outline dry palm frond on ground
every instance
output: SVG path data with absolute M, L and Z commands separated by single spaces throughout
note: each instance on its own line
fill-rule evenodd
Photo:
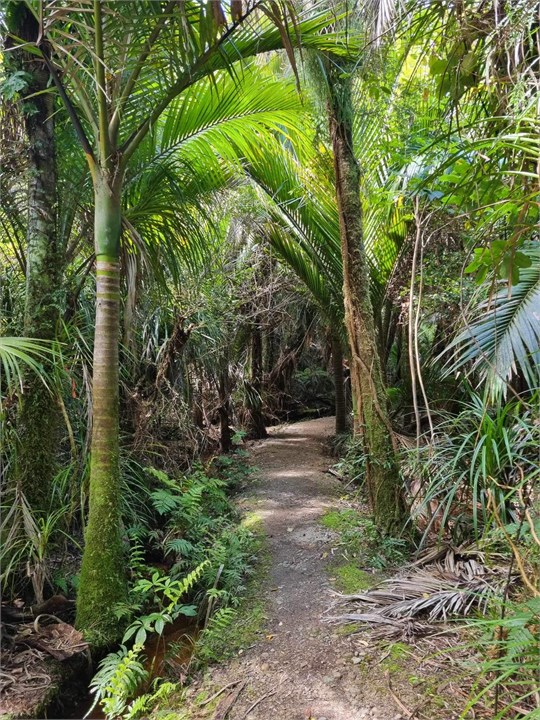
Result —
M 501 565 L 489 568 L 483 561 L 481 553 L 465 549 L 448 548 L 444 553 L 438 552 L 438 559 L 422 566 L 411 567 L 408 572 L 384 581 L 367 592 L 339 596 L 338 604 L 343 603 L 350 608 L 347 612 L 329 617 L 328 621 L 343 624 L 360 624 L 358 630 L 373 627 L 375 636 L 391 638 L 402 637 L 409 638 L 434 632 L 436 623 L 445 621 L 450 618 L 469 614 L 474 609 L 484 613 L 492 597 L 502 594 L 508 578 L 508 568 Z

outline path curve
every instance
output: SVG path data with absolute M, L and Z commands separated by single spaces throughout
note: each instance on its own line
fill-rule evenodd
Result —
M 325 445 L 334 431 L 334 418 L 322 418 L 270 429 L 270 438 L 255 445 L 252 451 L 253 462 L 258 469 L 259 482 L 250 494 L 249 504 L 263 519 L 271 560 L 268 584 L 260 590 L 268 596 L 267 617 L 263 639 L 238 658 L 211 671 L 211 683 L 219 688 L 237 680 L 246 680 L 246 686 L 227 716 L 227 720 L 243 720 L 248 709 L 258 700 L 263 699 L 247 716 L 248 720 L 394 720 L 396 712 L 375 703 L 368 688 L 362 687 L 359 670 L 354 664 L 351 638 L 338 635 L 333 627 L 320 621 L 331 600 L 327 566 L 335 536 L 320 524 L 320 517 L 329 508 L 336 505 L 343 486 L 327 471 L 333 460 L 325 453 Z

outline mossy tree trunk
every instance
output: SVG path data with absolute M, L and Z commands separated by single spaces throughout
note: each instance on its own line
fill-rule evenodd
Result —
M 347 415 L 345 391 L 345 382 L 343 364 L 343 350 L 340 338 L 334 333 L 331 334 L 331 348 L 333 372 L 335 389 L 335 430 L 336 434 L 342 434 L 347 432 Z
M 64 255 L 57 233 L 57 183 L 54 114 L 54 96 L 48 91 L 49 73 L 42 59 L 21 48 L 16 49 L 9 58 L 14 69 L 26 73 L 28 83 L 23 96 L 22 113 L 27 141 L 28 205 L 26 240 L 26 290 L 23 334 L 28 337 L 54 340 L 64 301 L 62 282 Z M 56 457 L 61 419 L 60 410 L 49 388 L 33 373 L 27 373 L 21 398 L 17 427 L 19 441 L 15 476 L 33 511 L 45 512 L 49 509 L 53 478 L 56 470 Z M 39 33 L 37 21 L 23 3 L 16 3 L 9 16 L 12 25 L 9 29 L 15 36 L 34 43 Z M 45 361 L 45 370 L 53 372 L 52 362 Z
M 362 437 L 366 461 L 366 483 L 371 506 L 379 526 L 387 530 L 397 528 L 404 517 L 404 505 L 401 493 L 397 461 L 386 403 L 386 396 L 376 339 L 373 312 L 370 295 L 369 273 L 363 240 L 363 218 L 361 198 L 361 176 L 353 145 L 353 122 L 352 75 L 333 63 L 327 63 L 329 124 L 334 156 L 336 195 L 339 213 L 344 282 L 343 286 L 345 318 L 350 355 L 351 381 L 354 405 L 354 433 Z
M 118 638 L 118 623 L 114 610 L 115 605 L 126 598 L 126 575 L 121 532 L 119 455 L 119 369 L 118 348 L 120 328 L 120 266 L 119 262 L 121 221 L 121 173 L 111 167 L 98 169 L 94 176 L 95 212 L 96 292 L 96 311 L 93 362 L 93 389 L 89 511 L 77 600 L 77 623 L 95 647 L 106 647 Z

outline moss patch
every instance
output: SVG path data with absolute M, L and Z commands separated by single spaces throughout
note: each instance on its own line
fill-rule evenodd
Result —
M 321 517 L 321 523 L 326 527 L 337 532 L 343 532 L 344 530 L 354 528 L 361 524 L 362 518 L 363 520 L 361 513 L 353 509 L 348 509 L 342 510 L 330 509 Z
M 381 532 L 370 515 L 360 509 L 348 507 L 343 509 L 335 508 L 328 510 L 322 517 L 320 521 L 323 526 L 332 531 L 339 534 L 339 542 L 336 549 L 340 551 L 342 557 L 349 563 L 352 559 L 356 559 L 356 566 L 382 571 L 402 564 L 406 556 L 406 544 L 402 539 L 392 537 Z M 372 585 L 378 580 L 374 579 Z
M 336 585 L 339 590 L 345 594 L 352 594 L 358 591 L 367 589 L 373 586 L 377 580 L 369 573 L 361 569 L 353 562 L 350 562 L 339 566 L 332 569 L 332 574 L 336 576 Z
M 396 642 L 390 646 L 388 655 L 381 663 L 382 668 L 392 674 L 398 673 L 407 667 L 407 662 L 412 653 L 411 648 L 404 643 Z

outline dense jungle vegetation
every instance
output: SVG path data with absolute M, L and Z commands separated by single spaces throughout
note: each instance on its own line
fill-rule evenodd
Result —
M 114 0 L 6 0 L 0 10 L 4 52 L 1 63 L 0 354 L 1 569 L 6 673 L 19 624 L 44 614 L 62 618 L 64 661 L 86 642 L 99 667 L 92 684 L 107 718 L 143 717 L 161 689 L 148 690 L 144 656 L 149 643 L 182 617 L 219 631 L 232 618 L 259 560 L 261 538 L 239 518 L 234 496 L 251 482 L 246 448 L 278 423 L 335 414 L 335 461 L 369 504 L 371 543 L 399 543 L 398 563 L 428 549 L 475 547 L 487 565 L 505 567 L 505 580 L 469 618 L 473 640 L 485 650 L 470 674 L 484 679 L 463 703 L 463 718 L 480 706 L 494 718 L 540 718 L 540 256 L 539 233 L 540 133 L 540 6 L 537 0 L 320 0 Z M 348 534 L 366 532 L 351 517 Z

